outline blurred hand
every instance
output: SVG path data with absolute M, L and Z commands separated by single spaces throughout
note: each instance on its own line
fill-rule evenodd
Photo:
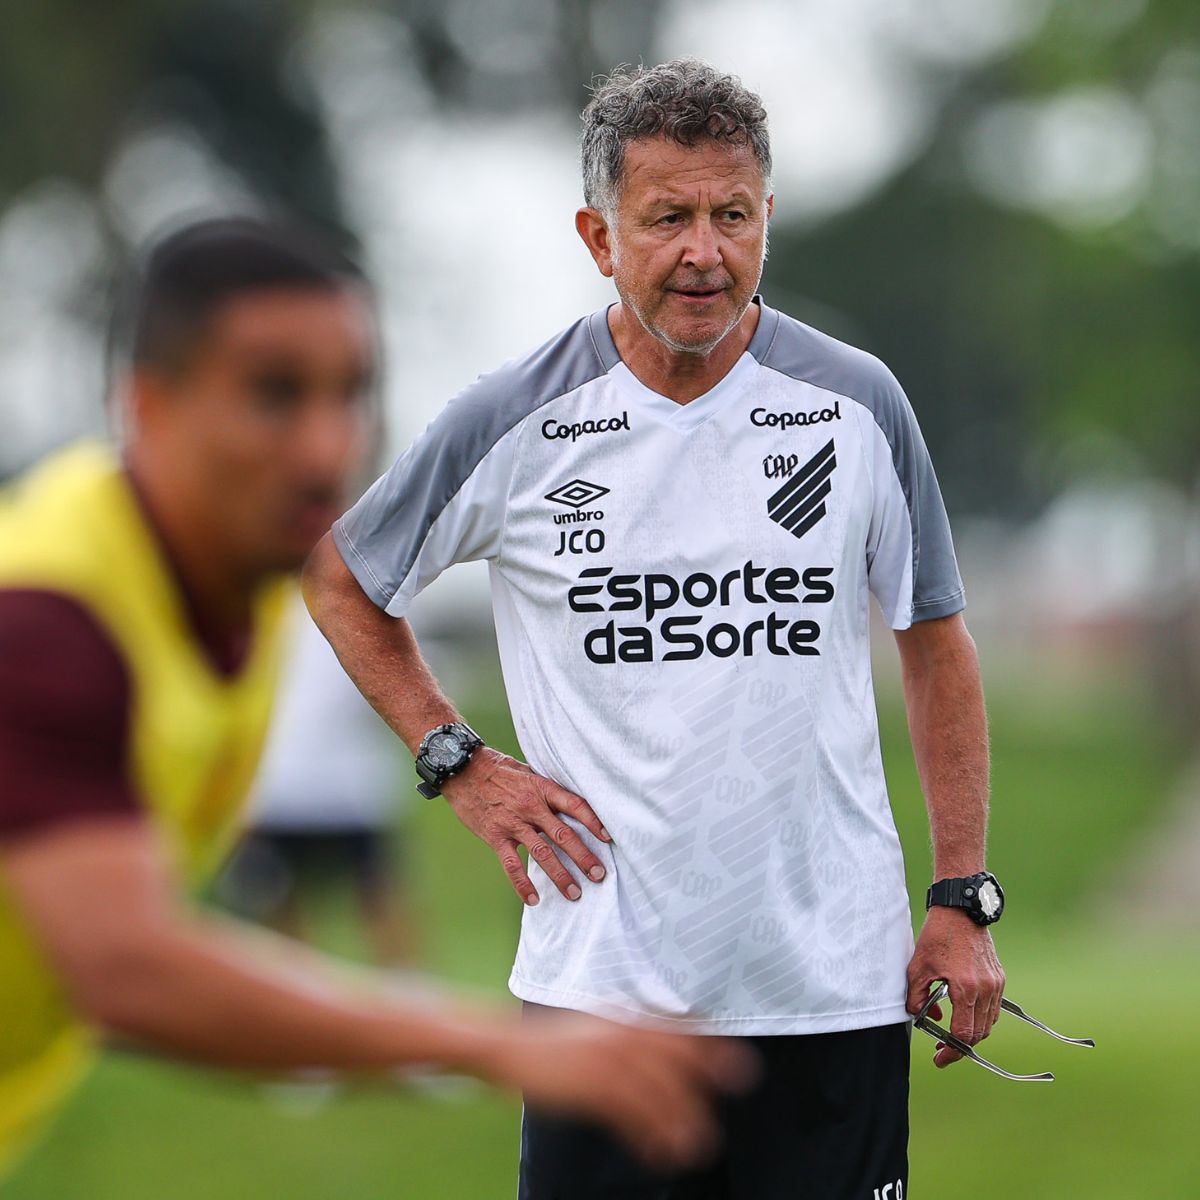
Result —
M 976 925 L 963 911 L 936 905 L 929 910 L 908 969 L 907 1009 L 915 1017 L 928 999 L 931 986 L 939 980 L 948 983 L 952 1013 L 950 1032 L 972 1047 L 987 1037 L 999 1016 L 1005 980 L 988 928 Z M 939 1045 L 934 1058 L 935 1065 L 941 1068 L 961 1059 L 963 1055 L 949 1046 Z M 940 1008 L 935 1006 L 929 1013 L 936 1021 L 941 1018 Z
M 527 905 L 538 904 L 539 896 L 523 866 L 517 847 L 523 845 L 568 900 L 578 900 L 582 892 L 559 853 L 577 865 L 585 878 L 598 883 L 604 878 L 605 868 L 576 832 L 557 816 L 562 812 L 576 819 L 602 841 L 612 840 L 586 801 L 510 757 L 488 747 L 478 749 L 465 769 L 443 784 L 443 793 L 461 823 L 494 850 L 515 891 Z
M 687 1036 L 619 1025 L 579 1014 L 558 1013 L 525 1018 L 516 1037 L 505 1039 L 499 1080 L 520 1088 L 528 1104 L 603 1123 L 618 1135 L 648 1164 L 665 1169 L 680 1169 L 699 1164 L 711 1156 L 721 1139 L 712 1111 L 714 1094 L 745 1091 L 758 1073 L 754 1054 L 745 1044 L 727 1038 Z

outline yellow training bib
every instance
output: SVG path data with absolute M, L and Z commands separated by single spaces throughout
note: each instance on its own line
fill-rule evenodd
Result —
M 251 655 L 239 675 L 227 678 L 216 672 L 192 633 L 179 588 L 114 454 L 98 444 L 80 444 L 54 455 L 0 496 L 0 588 L 30 588 L 60 593 L 84 607 L 107 633 L 127 666 L 131 685 L 130 748 L 132 777 L 142 801 L 164 835 L 182 881 L 195 885 L 209 876 L 231 846 L 266 733 L 279 658 L 281 626 L 291 584 L 265 586 L 256 607 Z M 80 1078 L 94 1052 L 95 1035 L 77 1015 L 16 908 L 0 872 L 0 1173 Z

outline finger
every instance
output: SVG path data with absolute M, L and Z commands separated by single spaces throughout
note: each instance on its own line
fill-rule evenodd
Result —
M 674 1164 L 671 1131 L 672 1114 L 667 1111 L 653 1081 L 645 1076 L 643 1064 L 640 1057 L 622 1066 L 607 1088 L 595 1093 L 593 1101 L 596 1114 L 629 1144 L 644 1162 L 666 1167 Z
M 493 847 L 504 871 L 517 894 L 526 905 L 532 906 L 537 904 L 540 898 L 537 891 L 525 870 L 518 851 L 516 842 L 511 840 L 502 840 Z
M 564 813 L 577 820 L 603 841 L 610 842 L 612 838 L 588 802 L 576 794 L 550 781 L 546 781 L 547 785 L 545 796 L 546 802 L 553 811 Z
M 582 894 L 581 888 L 550 845 L 533 826 L 526 826 L 520 831 L 521 840 L 528 850 L 531 858 L 537 863 L 564 897 L 572 902 L 578 900 Z
M 961 1060 L 964 1056 L 958 1051 L 943 1043 L 938 1042 L 934 1058 L 934 1064 L 937 1068 L 941 1069 Z
M 694 1165 L 712 1153 L 719 1139 L 719 1134 L 708 1103 L 696 1086 L 660 1051 L 656 1053 L 642 1054 L 627 1063 L 624 1075 L 629 1086 L 622 1107 L 651 1139 L 653 1155 L 665 1166 L 682 1167 Z
M 988 1016 L 988 1032 L 997 1023 L 1001 1015 L 1001 1000 L 1003 996 L 1004 982 L 1003 974 L 1001 972 L 995 979 L 991 995 Z
M 733 1094 L 747 1091 L 761 1077 L 761 1059 L 746 1039 L 715 1036 L 688 1036 L 672 1032 L 662 1033 L 647 1031 L 643 1052 L 648 1055 L 659 1054 L 666 1056 L 695 1084 L 704 1088 Z
M 605 876 L 605 868 L 597 856 L 591 852 L 581 838 L 569 825 L 551 816 L 542 823 L 542 835 L 556 848 L 566 853 L 588 878 L 595 882 L 600 882 Z
M 699 1065 L 705 1082 L 723 1092 L 730 1094 L 741 1094 L 747 1092 L 758 1083 L 762 1076 L 763 1069 L 761 1057 L 749 1042 L 744 1039 L 718 1038 L 704 1038 L 705 1045 L 699 1050 Z
M 933 980 L 922 974 L 914 974 L 909 978 L 906 1005 L 907 1011 L 914 1016 L 918 1014 L 924 1004 L 928 1001 L 931 987 Z
M 940 1004 L 935 1003 L 930 1007 L 928 1015 L 931 1018 L 935 1021 L 941 1021 L 943 1014 L 942 1009 Z
M 952 1011 L 950 1031 L 962 1041 L 973 1046 L 976 1041 L 976 1010 L 978 999 L 978 992 L 952 983 L 950 987 L 950 999 L 952 1006 Z

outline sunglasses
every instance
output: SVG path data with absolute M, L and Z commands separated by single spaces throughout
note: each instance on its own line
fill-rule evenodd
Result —
M 991 1072 L 1013 1081 L 1054 1081 L 1054 1075 L 1049 1072 L 1027 1075 L 1012 1073 L 982 1057 L 970 1046 L 933 1021 L 928 1015 L 930 1010 L 948 995 L 948 985 L 943 981 L 931 994 L 914 1021 L 914 1027 L 952 1048 Z M 1059 1041 L 1072 1045 L 1095 1048 L 1095 1040 L 1090 1038 L 1073 1038 L 1062 1035 L 1028 1014 L 1016 1003 L 1006 998 L 1001 998 L 1001 1008 L 1005 1011 L 1048 1034 Z

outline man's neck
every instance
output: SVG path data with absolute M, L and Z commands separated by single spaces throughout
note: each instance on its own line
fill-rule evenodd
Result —
M 738 324 L 707 354 L 678 351 L 666 345 L 647 331 L 635 314 L 621 302 L 609 310 L 608 322 L 617 350 L 628 369 L 648 388 L 682 405 L 708 392 L 726 376 L 749 346 L 759 320 L 760 306 L 752 302 Z
M 245 628 L 252 610 L 256 581 L 249 579 L 230 562 L 224 547 L 190 505 L 177 486 L 159 470 L 156 464 L 132 450 L 126 457 L 126 471 L 148 524 L 154 533 L 183 595 L 186 606 L 193 618 L 208 634 Z

